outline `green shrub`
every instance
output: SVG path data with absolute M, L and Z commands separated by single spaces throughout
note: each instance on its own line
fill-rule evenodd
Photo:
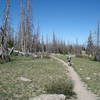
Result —
M 12 56 L 18 56 L 19 53 L 18 52 L 14 52 L 13 51 Z
M 63 94 L 67 97 L 65 98 L 69 98 L 76 95 L 75 94 L 73 91 L 73 84 L 71 80 L 65 79 L 57 79 L 52 81 L 51 80 L 51 84 L 50 82 L 49 84 L 45 86 L 45 90 L 46 88 L 47 93 L 54 94 Z
M 59 50 L 59 52 L 57 53 L 64 54 L 68 54 L 68 51 L 66 50 Z
M 84 55 L 76 55 L 77 58 L 84 58 L 89 59 L 89 57 Z
M 84 56 L 80 54 L 78 55 L 76 55 L 76 57 L 83 58 Z
M 3 64 L 4 62 L 1 58 L 0 60 L 0 64 Z
M 11 48 L 14 46 L 14 42 L 10 40 L 11 41 L 8 41 L 7 45 L 10 49 Z
M 11 60 L 9 55 L 6 55 L 6 57 L 5 55 L 3 59 L 0 55 L 0 64 L 2 64 L 6 62 L 10 62 Z
M 96 61 L 100 62 L 99 58 L 98 60 L 96 56 L 93 57 L 89 58 L 91 61 Z

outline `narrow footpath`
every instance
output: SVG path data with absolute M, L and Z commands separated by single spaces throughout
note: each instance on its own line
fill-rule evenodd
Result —
M 76 100 L 100 100 L 96 95 L 91 92 L 92 91 L 87 90 L 87 87 L 83 84 L 85 83 L 81 82 L 81 80 L 79 76 L 72 67 L 68 66 L 68 64 L 62 60 L 54 56 L 52 56 L 52 58 L 57 60 L 66 66 L 67 69 L 65 70 L 68 70 L 68 73 L 67 73 L 69 77 L 73 80 L 74 84 L 74 91 L 77 95 L 78 99 Z

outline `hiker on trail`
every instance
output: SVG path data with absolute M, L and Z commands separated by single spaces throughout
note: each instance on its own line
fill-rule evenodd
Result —
M 72 60 L 71 56 L 69 56 L 67 57 L 68 65 L 71 66 L 71 58 Z

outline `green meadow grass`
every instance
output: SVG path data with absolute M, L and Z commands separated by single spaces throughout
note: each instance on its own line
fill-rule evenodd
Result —
M 68 97 L 72 96 L 73 92 L 72 93 L 73 87 L 73 85 L 69 78 L 66 75 L 66 73 L 65 66 L 64 66 L 60 63 L 55 60 L 51 59 L 34 59 L 34 60 L 30 57 L 12 57 L 12 61 L 7 63 L 1 64 L 0 65 L 0 100 L 27 100 L 31 97 L 34 97 L 41 94 L 50 93 L 64 94 Z M 31 82 L 26 82 L 21 80 L 20 77 L 23 77 L 32 80 Z
M 72 60 L 73 66 L 74 68 L 80 76 L 82 80 L 83 81 L 87 84 L 88 88 L 89 89 L 90 89 L 96 94 L 99 96 L 100 96 L 100 62 L 95 61 L 91 61 L 93 60 L 87 58 L 83 58 L 73 57 Z M 66 56 L 56 56 L 59 58 L 65 61 L 66 61 Z

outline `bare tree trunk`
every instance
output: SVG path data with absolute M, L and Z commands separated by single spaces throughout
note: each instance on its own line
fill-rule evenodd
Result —
M 7 61 L 11 60 L 10 59 L 8 55 L 7 41 L 7 37 L 8 27 L 8 22 L 9 10 L 10 4 L 10 0 L 6 0 L 6 8 L 4 14 L 5 12 L 4 16 L 4 20 L 3 24 L 0 29 L 2 31 L 0 32 L 1 38 L 1 51 L 0 49 L 1 54 L 0 55 L 2 60 Z
M 48 39 L 48 35 L 46 38 L 46 50 L 47 54 L 49 52 L 49 48 Z
M 21 18 L 20 31 L 20 39 L 21 39 L 20 43 L 22 52 L 25 52 L 25 10 L 23 6 L 23 0 L 20 0 L 21 13 Z
M 27 40 L 26 38 L 26 44 L 27 52 L 30 52 L 32 48 L 32 14 L 31 16 L 32 12 L 31 5 L 32 4 L 32 0 L 27 0 L 27 9 L 26 22 L 26 31 L 27 37 L 26 35 Z
M 99 27 L 99 23 L 98 21 L 97 28 L 97 46 L 99 46 L 100 39 L 98 38 L 100 38 Z
M 19 35 L 21 41 L 20 42 L 21 47 L 21 51 L 25 53 L 26 54 L 30 52 L 31 50 L 32 52 L 32 26 L 31 21 L 32 23 L 31 14 L 31 0 L 27 0 L 26 5 L 26 9 L 23 4 L 23 0 L 20 0 L 21 15 L 21 18 L 20 31 L 19 30 L 20 34 L 19 33 L 20 37 Z

